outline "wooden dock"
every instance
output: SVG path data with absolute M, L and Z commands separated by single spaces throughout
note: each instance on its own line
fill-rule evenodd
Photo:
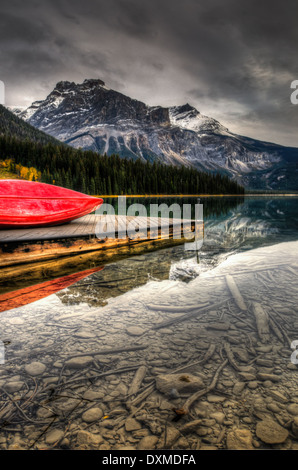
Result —
M 138 252 L 142 245 L 146 251 L 149 246 L 155 249 L 162 246 L 168 246 L 179 243 L 183 243 L 187 240 L 203 237 L 203 220 L 199 224 L 194 221 L 189 221 L 187 229 L 182 232 L 181 221 L 177 219 L 165 219 L 159 218 L 114 216 L 103 216 L 91 214 L 66 224 L 52 227 L 5 230 L 0 230 L 0 267 L 3 268 L 16 265 L 37 262 L 101 250 L 103 261 L 109 260 L 120 251 L 128 253 L 133 251 L 138 247 Z M 137 234 L 132 237 L 122 235 L 131 227 L 138 226 Z M 98 223 L 106 221 L 106 228 L 103 235 L 98 238 Z M 109 227 L 114 227 L 112 232 Z

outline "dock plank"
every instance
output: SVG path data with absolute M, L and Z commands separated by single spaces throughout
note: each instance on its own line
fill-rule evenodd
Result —
M 179 241 L 183 244 L 183 225 L 179 219 L 173 219 L 127 216 L 123 215 L 113 216 L 91 214 L 64 225 L 40 228 L 24 229 L 0 230 L 0 268 L 56 258 L 66 256 L 73 256 L 79 253 L 85 253 L 100 250 L 105 260 L 115 255 L 120 251 L 134 249 L 138 246 L 154 246 L 158 244 L 162 246 Z M 108 230 L 101 228 L 103 230 L 100 236 L 97 231 L 99 221 L 105 222 L 101 225 L 108 224 Z M 187 230 L 194 236 L 195 221 L 191 221 L 191 225 Z M 203 235 L 203 220 L 199 226 L 199 232 Z M 134 221 L 138 228 L 134 232 Z M 128 226 L 132 230 L 129 234 L 127 230 Z
M 20 229 L 0 230 L 0 243 L 21 242 L 39 240 L 45 240 L 67 238 L 87 237 L 90 236 L 95 237 L 97 224 L 102 217 L 104 217 L 107 222 L 112 223 L 114 216 L 99 216 L 95 214 L 91 214 L 63 225 L 50 227 L 26 229 Z M 119 215 L 121 216 L 115 216 L 115 227 L 116 231 L 126 231 L 128 226 L 133 227 L 132 221 L 136 221 L 140 230 L 146 230 L 150 228 L 159 228 L 164 229 L 170 227 L 178 227 L 182 225 L 180 219 L 170 219 L 170 221 L 166 219 L 150 217 L 138 217 Z

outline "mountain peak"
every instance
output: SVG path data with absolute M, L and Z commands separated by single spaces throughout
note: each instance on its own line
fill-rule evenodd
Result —
M 75 82 L 65 81 L 59 81 L 56 85 L 54 90 L 55 90 L 59 92 L 64 92 L 70 90 L 84 88 L 94 88 L 100 86 L 105 86 L 105 82 L 99 79 L 86 79 L 82 82 L 84 83 L 76 84 Z
M 105 86 L 105 82 L 100 79 L 85 79 L 83 83 L 83 85 L 87 85 L 88 87 L 101 86 Z
M 56 84 L 55 89 L 55 90 L 62 91 L 66 90 L 75 86 L 75 84 L 74 82 L 64 81 L 60 81 Z
M 179 114 L 185 113 L 189 112 L 194 111 L 197 113 L 195 114 L 199 114 L 199 111 L 188 103 L 185 104 L 180 106 L 176 106 L 175 108 Z

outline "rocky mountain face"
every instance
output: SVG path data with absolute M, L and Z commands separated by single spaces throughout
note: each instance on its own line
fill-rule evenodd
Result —
M 99 153 L 109 155 L 116 153 L 123 157 L 153 161 L 158 161 L 168 164 L 193 166 L 204 171 L 214 171 L 227 174 L 245 186 L 256 189 L 297 189 L 298 175 L 298 149 L 285 147 L 255 140 L 234 134 L 214 119 L 205 116 L 189 104 L 165 108 L 160 106 L 152 107 L 106 87 L 105 83 L 98 79 L 89 79 L 80 84 L 65 81 L 59 82 L 45 100 L 34 102 L 28 109 L 21 111 L 14 110 L 20 117 L 35 127 L 76 148 L 90 149 Z

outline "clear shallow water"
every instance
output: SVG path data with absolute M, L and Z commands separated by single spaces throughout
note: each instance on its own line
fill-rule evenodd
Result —
M 201 200 L 204 205 L 205 235 L 203 247 L 198 253 L 185 250 L 184 245 L 128 258 L 106 265 L 104 269 L 45 299 L 1 314 L 1 338 L 5 345 L 5 363 L 1 366 L 0 445 L 2 449 L 24 448 L 115 449 L 221 449 L 244 448 L 253 449 L 298 449 L 298 368 L 291 361 L 291 342 L 298 339 L 297 301 L 298 245 L 298 211 L 296 198 L 225 198 L 215 199 Z

